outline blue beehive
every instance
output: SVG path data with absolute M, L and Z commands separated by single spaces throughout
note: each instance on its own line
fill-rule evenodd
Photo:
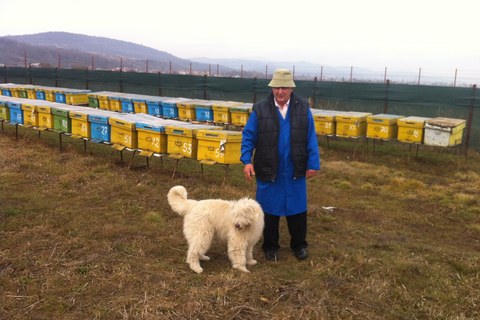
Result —
M 55 98 L 55 102 L 62 103 L 66 103 L 66 96 L 64 91 L 55 90 L 54 92 Z
M 10 109 L 10 124 L 13 125 L 20 124 L 24 125 L 24 121 L 23 112 L 21 108 L 21 103 L 17 102 L 10 101 L 8 102 L 8 106 Z
M 131 95 L 124 95 L 119 97 L 120 103 L 121 101 L 121 106 L 122 112 L 127 113 L 133 113 L 135 112 L 133 100 Z
M 107 116 L 96 114 L 88 114 L 88 120 L 91 124 L 91 141 L 98 143 L 106 142 L 110 142 L 111 128 L 109 124 L 109 117 Z

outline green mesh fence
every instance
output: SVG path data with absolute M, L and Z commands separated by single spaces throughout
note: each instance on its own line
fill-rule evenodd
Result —
M 380 83 L 357 83 L 296 80 L 295 93 L 310 100 L 311 107 L 330 110 L 369 112 L 375 114 L 384 113 L 408 116 L 440 117 L 467 119 L 467 128 L 463 137 L 465 142 L 469 132 L 469 147 L 480 150 L 480 96 L 475 88 L 411 85 Z M 228 101 L 253 102 L 266 98 L 271 89 L 267 86 L 271 79 L 234 78 L 168 74 L 89 70 L 36 68 L 2 67 L 0 71 L 0 82 L 63 87 L 96 91 L 124 92 L 150 95 Z M 470 123 L 471 130 L 467 131 Z

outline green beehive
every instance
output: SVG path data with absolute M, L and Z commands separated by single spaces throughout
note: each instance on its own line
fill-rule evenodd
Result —
M 59 132 L 69 133 L 71 134 L 72 133 L 71 122 L 71 118 L 69 118 L 69 111 L 64 109 L 52 107 L 52 113 L 54 116 L 54 131 Z

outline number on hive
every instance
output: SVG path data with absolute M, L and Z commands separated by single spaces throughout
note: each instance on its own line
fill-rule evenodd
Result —
M 185 142 L 183 146 L 183 152 L 189 154 L 193 153 L 192 152 L 192 148 L 191 150 L 192 144 L 189 144 Z
M 215 158 L 222 158 L 224 156 L 223 152 L 221 152 L 220 148 L 216 148 L 215 153 Z

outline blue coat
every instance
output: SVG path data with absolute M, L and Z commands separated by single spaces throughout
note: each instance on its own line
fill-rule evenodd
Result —
M 264 212 L 274 215 L 285 216 L 293 215 L 307 211 L 307 202 L 306 181 L 305 177 L 294 179 L 293 174 L 294 166 L 290 150 L 290 107 L 284 120 L 277 108 L 280 123 L 280 129 L 278 150 L 279 152 L 279 161 L 277 174 L 274 182 L 257 180 L 256 200 L 260 203 Z M 244 164 L 248 164 L 252 162 L 252 157 L 257 141 L 258 123 L 255 111 L 253 111 L 243 131 L 243 134 L 240 159 Z M 308 158 L 307 165 L 307 169 L 312 170 L 320 170 L 320 163 L 318 145 L 314 121 L 311 112 L 309 112 L 309 123 L 307 152 Z

